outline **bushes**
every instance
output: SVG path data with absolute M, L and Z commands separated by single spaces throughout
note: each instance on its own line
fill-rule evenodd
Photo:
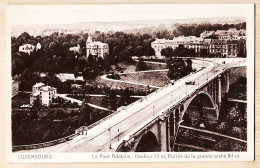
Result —
M 108 78 L 113 79 L 119 80 L 120 78 L 121 77 L 117 74 L 113 72 L 112 73 L 112 74 L 107 75 Z
M 189 59 L 185 60 L 181 59 L 173 59 L 175 60 L 171 60 L 167 62 L 168 68 L 169 66 L 168 76 L 171 80 L 172 79 L 176 80 L 181 78 L 189 74 L 192 70 L 192 61 Z
M 143 60 L 144 59 L 140 59 L 136 65 L 136 71 L 141 71 L 150 70 L 150 69 Z

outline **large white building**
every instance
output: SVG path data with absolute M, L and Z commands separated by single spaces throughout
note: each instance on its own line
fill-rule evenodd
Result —
M 107 43 L 103 43 L 99 41 L 95 41 L 95 39 L 93 42 L 91 35 L 90 37 L 90 33 L 89 35 L 86 43 L 86 57 L 87 59 L 90 54 L 97 57 L 101 57 L 104 58 L 105 54 L 109 54 L 109 47 Z
M 77 46 L 71 47 L 70 46 L 69 51 L 73 51 L 75 53 L 80 53 L 80 45 L 78 44 Z
M 36 50 L 36 51 L 40 49 L 41 49 L 41 44 L 38 42 L 36 46 L 36 49 L 34 45 L 30 44 L 25 44 L 21 46 L 19 46 L 19 52 L 28 53 L 30 56 L 30 53 L 34 51 L 35 48 Z
M 18 94 L 19 88 L 19 82 L 17 81 L 12 80 L 12 97 Z
M 244 50 L 244 55 L 245 53 L 246 43 L 246 30 L 244 29 L 237 30 L 236 28 L 231 28 L 227 30 L 208 31 L 204 31 L 204 32 L 200 34 L 200 37 L 190 36 L 187 37 L 183 36 L 176 37 L 171 40 L 165 39 L 157 39 L 151 43 L 151 47 L 155 50 L 155 56 L 161 56 L 161 50 L 168 47 L 175 49 L 177 47 L 181 44 L 185 47 L 190 49 L 190 48 L 194 49 L 196 53 L 200 53 L 201 49 L 206 49 L 208 53 L 217 55 L 220 57 L 237 57 L 239 51 Z M 243 43 L 239 43 L 239 42 L 239 41 Z
M 155 51 L 155 55 L 157 56 L 161 56 L 161 50 L 168 47 L 175 49 L 177 47 L 181 44 L 185 46 L 187 48 L 192 48 L 196 51 L 194 52 L 200 52 L 200 51 L 203 47 L 203 38 L 199 37 L 191 36 L 186 37 L 184 36 L 178 36 L 180 37 L 176 37 L 171 40 L 167 39 L 156 39 L 153 43 L 152 41 L 151 46 Z
M 30 44 L 25 44 L 19 47 L 19 52 L 28 53 L 30 56 L 31 51 L 32 53 L 35 48 L 35 46 Z
M 60 74 L 56 74 L 56 78 L 57 77 L 62 81 L 60 82 L 64 82 L 68 80 L 79 81 L 84 81 L 83 76 L 79 76 L 75 77 L 75 75 L 71 73 L 58 73 Z
M 52 103 L 53 98 L 56 98 L 57 90 L 56 88 L 49 86 L 47 86 L 43 83 L 36 83 L 32 88 L 32 94 L 30 96 L 30 103 L 31 105 L 35 105 L 37 102 L 41 105 L 48 106 Z

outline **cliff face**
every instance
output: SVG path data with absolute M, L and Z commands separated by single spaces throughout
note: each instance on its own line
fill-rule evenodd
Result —
M 230 85 L 231 85 L 237 81 L 239 77 L 245 77 L 246 79 L 247 75 L 247 68 L 245 67 L 233 67 L 235 68 L 230 68 L 229 75 L 230 73 Z

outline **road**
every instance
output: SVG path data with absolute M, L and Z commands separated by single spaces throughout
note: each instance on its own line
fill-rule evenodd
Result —
M 80 100 L 74 98 L 68 97 L 67 98 L 67 94 L 57 94 L 57 96 L 64 99 L 69 101 L 73 103 L 75 102 L 79 105 L 82 105 L 83 102 Z M 87 103 L 89 106 L 94 108 L 107 111 L 114 112 L 114 111 L 103 107 L 99 106 L 89 103 Z
M 232 66 L 238 66 L 238 64 L 243 63 L 244 59 L 239 59 L 225 60 L 226 64 L 222 64 L 223 59 L 219 60 L 217 59 L 212 62 L 204 61 L 206 68 L 196 73 L 191 74 L 185 77 L 178 81 L 176 81 L 174 85 L 169 85 L 160 89 L 144 98 L 133 106 L 129 106 L 116 115 L 112 116 L 110 119 L 106 120 L 94 127 L 88 130 L 87 135 L 80 138 L 74 139 L 68 142 L 51 147 L 48 147 L 30 151 L 33 152 L 39 151 L 42 152 L 96 152 L 100 151 L 104 152 L 109 151 L 115 151 L 118 145 L 125 138 L 129 137 L 135 130 L 144 126 L 148 122 L 154 119 L 164 111 L 172 105 L 177 103 L 189 94 L 193 92 L 200 86 L 207 82 L 210 78 L 214 78 L 217 74 L 222 72 L 226 68 Z M 188 81 L 195 81 L 195 85 L 187 85 L 184 83 Z M 199 60 L 192 60 L 195 62 L 202 62 Z M 112 146 L 112 149 L 109 147 Z
M 77 95 L 82 95 L 92 97 L 106 97 L 106 95 L 102 94 L 79 94 Z M 136 98 L 142 98 L 146 96 L 131 95 L 133 96 L 129 96 L 131 97 Z M 60 94 L 58 95 L 63 95 L 67 97 L 69 94 Z M 120 97 L 120 95 L 117 95 L 115 96 Z

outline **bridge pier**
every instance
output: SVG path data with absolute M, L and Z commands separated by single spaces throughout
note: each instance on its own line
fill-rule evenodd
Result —
M 222 96 L 221 91 L 221 75 L 217 77 L 219 78 L 217 79 L 218 81 L 218 86 L 217 91 L 218 95 L 218 99 L 217 104 L 218 102 L 219 108 L 220 108 Z
M 171 139 L 169 138 L 171 137 L 170 133 L 171 135 L 170 130 L 171 132 L 170 128 L 171 130 L 170 123 L 170 119 L 168 116 L 166 120 L 167 122 L 166 136 L 167 142 L 166 141 L 167 151 L 166 149 L 167 152 L 170 151 L 171 148 L 170 143 Z
M 229 91 L 229 87 L 230 83 L 229 78 L 229 71 L 227 71 L 225 75 L 226 77 L 226 92 L 224 93 L 228 93 Z
M 169 150 L 169 136 L 170 138 L 169 133 L 168 118 L 163 118 L 159 119 L 159 121 L 158 128 L 159 126 L 158 132 L 159 136 L 157 137 L 159 137 L 158 141 L 159 151 L 164 152 L 168 152 Z

